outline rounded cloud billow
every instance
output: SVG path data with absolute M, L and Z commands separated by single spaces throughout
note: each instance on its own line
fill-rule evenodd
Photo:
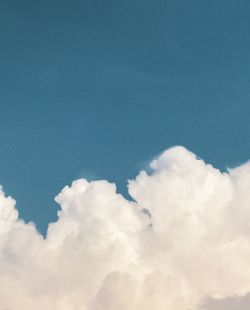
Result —
M 45 239 L 38 233 L 33 224 L 26 224 L 19 219 L 14 200 L 5 196 L 1 188 L 0 196 L 0 309 L 11 310 L 150 310 L 237 310 L 244 310 L 250 307 L 250 269 L 249 265 L 250 253 L 250 164 L 248 163 L 224 173 L 205 163 L 183 147 L 175 147 L 166 151 L 151 163 L 152 173 L 141 171 L 135 180 L 129 181 L 128 190 L 134 201 L 129 201 L 116 192 L 116 186 L 106 181 L 95 181 L 89 182 L 83 179 L 74 181 L 71 186 L 66 186 L 56 198 L 60 208 L 57 222 L 50 224 Z

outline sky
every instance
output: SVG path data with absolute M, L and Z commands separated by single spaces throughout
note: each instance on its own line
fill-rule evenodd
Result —
M 245 0 L 71 0 L 2 0 L 0 4 L 0 285 L 0 310 L 226 310 L 245 310 L 250 308 L 250 203 L 250 141 L 249 137 L 250 93 L 249 83 L 250 29 L 250 2 Z
M 64 186 L 81 177 L 88 179 L 105 179 L 116 183 L 119 192 L 127 198 L 127 180 L 135 177 L 141 169 L 145 169 L 152 159 L 166 149 L 175 145 L 182 145 L 221 170 L 238 165 L 250 159 L 249 120 L 250 107 L 249 68 L 250 38 L 249 0 L 211 0 L 207 1 L 189 0 L 106 0 L 43 0 L 7 0 L 0 3 L 0 146 L 0 182 L 7 194 L 16 198 L 19 214 L 26 222 L 33 221 L 41 232 L 45 233 L 49 222 L 56 220 L 58 207 L 54 199 Z

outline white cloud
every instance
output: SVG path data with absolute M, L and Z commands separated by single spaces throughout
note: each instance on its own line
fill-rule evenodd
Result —
M 13 310 L 128 310 L 178 310 L 199 309 L 210 310 L 235 309 L 234 304 L 244 305 L 249 303 L 247 295 L 250 290 L 250 209 L 249 205 L 250 167 L 249 162 L 225 174 L 200 160 L 192 153 L 181 147 L 176 147 L 166 151 L 150 165 L 154 171 L 150 175 L 142 170 L 135 180 L 129 182 L 129 192 L 136 202 L 128 201 L 116 192 L 115 185 L 104 181 L 96 181 L 88 182 L 82 179 L 73 182 L 70 187 L 66 186 L 56 198 L 61 208 L 58 214 L 58 221 L 50 224 L 46 238 L 42 237 L 35 229 L 34 224 L 26 224 L 18 218 L 14 199 L 6 198 L 1 188 L 0 198 L 0 309 Z M 151 219 L 142 209 L 150 210 Z M 243 310 L 244 306 L 238 306 L 238 310 Z

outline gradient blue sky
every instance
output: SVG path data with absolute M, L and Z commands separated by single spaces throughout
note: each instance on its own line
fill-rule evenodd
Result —
M 0 35 L 1 41 L 0 56 L 0 181 L 6 192 L 16 198 L 20 214 L 26 221 L 33 220 L 41 231 L 45 231 L 48 222 L 55 219 L 57 209 L 53 199 L 63 186 L 80 177 L 109 179 L 116 182 L 120 192 L 125 193 L 127 179 L 134 177 L 151 157 L 172 146 L 180 143 L 220 169 L 242 163 L 250 158 L 249 120 L 250 110 L 250 2 L 246 0 L 96 0 L 8 0 L 0 2 Z

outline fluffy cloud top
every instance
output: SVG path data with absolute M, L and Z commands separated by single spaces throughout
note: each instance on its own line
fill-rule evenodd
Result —
M 175 147 L 166 151 L 151 163 L 152 173 L 141 171 L 135 180 L 129 182 L 128 190 L 134 201 L 129 201 L 116 192 L 115 185 L 105 181 L 95 181 L 89 182 L 83 179 L 74 181 L 70 187 L 66 186 L 56 198 L 61 208 L 58 214 L 58 221 L 50 224 L 45 238 L 38 233 L 32 223 L 26 224 L 19 219 L 14 200 L 5 196 L 1 188 L 0 196 L 0 310 L 7 310 L 125 310 L 236 310 L 244 310 L 250 306 L 249 298 L 250 286 L 250 192 L 250 164 L 247 163 L 225 174 L 205 163 L 183 147 Z

